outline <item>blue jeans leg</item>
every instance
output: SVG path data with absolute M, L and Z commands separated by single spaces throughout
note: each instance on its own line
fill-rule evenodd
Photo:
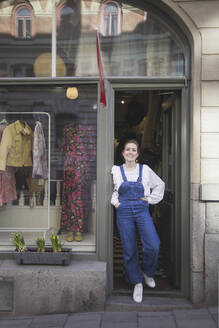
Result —
M 143 260 L 143 271 L 150 277 L 154 277 L 156 271 L 158 260 L 160 241 L 155 228 L 151 215 L 150 215 L 148 207 L 144 207 L 146 208 L 140 212 L 142 213 L 136 213 L 136 223 L 139 233 L 142 244 Z
M 129 217 L 124 217 L 123 215 L 122 219 L 117 211 L 117 226 L 119 231 L 122 244 L 123 252 L 124 263 L 126 272 L 126 277 L 129 282 L 133 284 L 136 284 L 142 282 L 142 274 L 141 269 L 139 263 L 138 251 L 137 247 L 136 234 L 135 222 L 133 218 Z

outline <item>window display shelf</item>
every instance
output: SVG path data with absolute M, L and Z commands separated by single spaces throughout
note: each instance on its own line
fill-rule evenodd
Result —
M 65 241 L 66 234 L 63 234 L 63 243 L 64 243 L 63 247 L 69 247 L 71 248 L 73 253 L 76 252 L 95 252 L 96 248 L 96 244 L 95 235 L 92 233 L 84 233 L 83 235 L 83 239 L 80 243 L 76 241 L 70 242 Z M 6 232 L 0 232 L 1 244 L 0 248 L 0 252 L 3 251 L 14 251 L 15 247 L 11 244 L 10 237 L 10 233 Z M 28 231 L 21 233 L 24 237 L 27 246 L 35 246 L 36 244 L 35 240 L 39 237 L 43 237 L 43 233 L 38 231 L 32 232 L 26 232 Z M 46 244 L 48 247 L 50 244 L 48 241 Z

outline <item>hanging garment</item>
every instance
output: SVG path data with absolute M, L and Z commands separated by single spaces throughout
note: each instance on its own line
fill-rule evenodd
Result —
M 142 126 L 143 133 L 141 141 L 141 149 L 149 149 L 153 151 L 155 148 L 156 125 L 157 112 L 159 111 L 159 104 L 158 97 L 155 96 L 157 95 L 151 94 L 149 96 L 148 107 L 148 111 L 146 116 L 144 120 L 144 126 Z
M 23 124 L 19 121 L 17 121 L 9 125 L 4 129 L 2 136 L 0 147 L 0 170 L 4 171 L 6 169 L 6 165 L 14 167 L 32 166 L 32 153 L 33 133 L 31 129 L 27 123 Z
M 44 179 L 48 178 L 47 154 L 47 152 L 44 134 L 43 129 L 41 122 L 37 121 L 35 125 L 34 133 L 33 150 L 33 170 L 32 177 L 35 178 L 44 178 Z
M 96 151 L 95 133 L 92 129 L 92 127 L 87 125 L 81 125 L 75 126 L 71 124 L 64 126 L 63 137 L 64 167 L 64 177 L 62 197 L 61 229 L 63 231 L 84 232 L 85 226 L 91 206 L 90 189 L 90 185 L 91 173 L 89 161 L 92 161 L 96 155 Z
M 0 173 L 0 206 L 1 206 L 13 200 L 16 200 L 17 198 L 16 188 L 15 177 L 15 168 L 11 167 L 6 167 L 6 170 L 1 172 Z M 7 125 L 8 124 L 0 124 L 0 140 L 1 142 L 3 132 Z

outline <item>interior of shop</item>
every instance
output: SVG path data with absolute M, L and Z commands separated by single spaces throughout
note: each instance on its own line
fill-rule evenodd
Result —
M 171 90 L 155 90 L 151 91 L 145 90 L 125 90 L 115 92 L 115 122 L 114 161 L 115 165 L 121 165 L 123 161 L 121 154 L 122 145 L 126 140 L 135 139 L 139 142 L 141 152 L 137 162 L 147 164 L 164 180 L 166 185 L 164 199 L 158 204 L 154 205 L 150 205 L 149 209 L 161 242 L 160 249 L 158 266 L 155 278 L 157 285 L 156 291 L 172 291 L 180 287 L 175 275 L 176 275 L 173 263 L 175 254 L 171 251 L 174 247 L 174 240 L 173 236 L 175 227 L 173 211 L 174 203 L 174 177 L 173 154 L 173 112 L 176 108 L 175 105 L 176 93 Z M 114 209 L 114 236 L 113 240 L 114 254 L 113 268 L 114 278 L 114 290 L 126 293 L 132 288 L 125 280 L 125 272 L 123 263 L 122 248 L 118 230 L 116 226 L 116 213 Z M 140 261 L 142 262 L 141 242 L 137 233 Z M 147 294 L 150 288 L 145 286 Z

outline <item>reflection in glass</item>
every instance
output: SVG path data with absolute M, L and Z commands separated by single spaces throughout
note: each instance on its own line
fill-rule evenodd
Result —
M 138 0 L 135 6 L 129 4 L 125 1 L 117 3 L 112 1 L 104 3 L 98 1 L 94 1 L 88 6 L 84 6 L 82 0 L 80 8 L 77 2 L 77 8 L 80 13 L 81 20 L 76 23 L 79 32 L 71 31 L 71 36 L 68 32 L 68 40 L 65 36 L 65 43 L 58 36 L 57 43 L 58 54 L 64 58 L 64 62 L 68 65 L 67 76 L 94 76 L 98 75 L 96 59 L 95 27 L 101 32 L 100 37 L 101 51 L 105 77 L 106 76 L 181 76 L 185 74 L 185 69 L 184 46 L 175 32 L 158 16 L 151 11 L 146 11 L 137 6 Z M 59 36 L 62 28 L 58 25 L 57 30 Z
M 17 34 L 18 38 L 25 39 L 30 39 L 31 37 L 31 14 L 29 9 L 24 7 L 20 9 L 19 9 L 17 13 Z
M 66 76 L 74 76 L 76 69 L 76 59 L 77 55 L 78 43 L 80 38 L 81 28 L 81 1 L 70 0 L 63 3 L 61 2 L 57 7 L 57 53 L 63 60 L 65 65 L 66 71 Z M 56 62 L 56 69 L 57 73 L 60 69 L 60 63 Z
M 0 77 L 41 77 L 51 76 L 52 68 L 52 61 L 46 62 L 50 69 L 44 70 L 45 62 L 40 63 L 37 73 L 34 69 L 34 65 L 45 54 L 52 59 L 51 42 L 53 35 L 53 52 L 56 48 L 56 76 L 98 76 L 98 72 L 96 56 L 96 36 L 95 32 L 96 26 L 101 33 L 100 40 L 103 66 L 105 76 L 181 76 L 185 74 L 185 46 L 175 31 L 156 13 L 151 10 L 144 9 L 141 2 L 136 1 L 134 5 L 130 5 L 130 1 L 109 1 L 105 2 L 96 0 L 91 1 L 79 0 L 52 1 L 48 0 L 39 2 L 32 0 L 25 6 L 4 0 L 0 8 L 1 21 L 0 26 Z M 55 18 L 56 28 L 52 23 Z M 55 72 L 55 66 L 52 71 Z
M 109 36 L 113 36 L 118 34 L 118 9 L 117 5 L 114 4 L 116 3 L 107 3 L 104 9 L 104 35 Z
M 39 56 L 45 53 L 51 53 L 52 27 L 52 5 L 53 1 L 49 0 L 42 2 L 31 0 L 26 2 L 9 1 L 5 0 L 1 1 L 0 14 L 1 18 L 0 27 L 0 77 L 37 77 L 34 72 L 34 64 Z M 46 2 L 46 6 L 42 5 Z

